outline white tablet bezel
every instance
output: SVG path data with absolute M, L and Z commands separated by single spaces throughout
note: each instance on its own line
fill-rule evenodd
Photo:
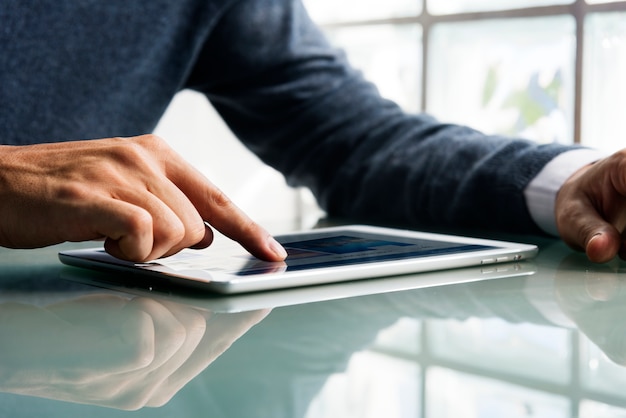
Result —
M 61 261 L 67 264 L 87 268 L 123 271 L 154 276 L 213 291 L 226 294 L 295 287 L 387 276 L 393 276 L 416 273 L 522 260 L 534 257 L 537 252 L 537 247 L 533 245 L 509 242 L 378 227 L 359 225 L 351 225 L 316 229 L 277 236 L 278 241 L 286 245 L 291 242 L 317 238 L 321 236 L 355 234 L 368 234 L 377 235 L 381 239 L 421 239 L 451 242 L 456 244 L 485 246 L 494 248 L 471 251 L 396 260 L 389 260 L 294 271 L 282 271 L 277 263 L 277 272 L 241 276 L 217 271 L 208 271 L 204 269 L 184 269 L 176 268 L 176 257 L 181 258 L 190 253 L 206 255 L 209 264 L 212 257 L 223 257 L 224 253 L 212 252 L 211 248 L 204 250 L 187 250 L 179 255 L 149 263 L 131 263 L 113 258 L 100 248 L 64 251 L 59 254 Z M 245 250 L 237 250 L 240 254 L 244 254 Z

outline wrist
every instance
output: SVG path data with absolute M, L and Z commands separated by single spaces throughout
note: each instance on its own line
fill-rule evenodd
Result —
M 524 194 L 528 210 L 535 223 L 545 232 L 554 236 L 559 236 L 556 219 L 556 198 L 563 185 L 576 173 L 586 166 L 606 156 L 606 154 L 596 150 L 582 148 L 562 153 L 547 164 L 531 181 L 524 190 Z

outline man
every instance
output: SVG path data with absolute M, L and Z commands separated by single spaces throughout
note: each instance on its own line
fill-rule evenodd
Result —
M 279 260 L 287 256 L 281 246 L 157 137 L 139 135 L 152 130 L 174 94 L 185 87 L 204 92 L 237 136 L 262 159 L 282 172 L 292 184 L 310 187 L 329 214 L 414 225 L 490 228 L 512 231 L 557 231 L 568 244 L 585 250 L 592 261 L 606 261 L 623 251 L 621 233 L 624 229 L 625 157 L 623 152 L 602 160 L 596 152 L 553 144 L 539 145 L 526 141 L 486 136 L 465 127 L 441 124 L 426 115 L 408 115 L 382 97 L 329 46 L 297 0 L 193 0 L 138 2 L 87 2 L 42 0 L 34 3 L 9 0 L 0 4 L 0 107 L 0 200 L 0 245 L 27 248 L 62 242 L 104 238 L 107 251 L 120 258 L 141 261 L 172 254 L 186 247 L 206 247 L 213 238 L 207 223 L 239 242 L 253 254 L 266 260 Z

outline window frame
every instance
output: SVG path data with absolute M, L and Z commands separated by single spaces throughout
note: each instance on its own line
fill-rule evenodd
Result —
M 573 143 L 581 144 L 582 116 L 582 101 L 585 28 L 585 18 L 592 13 L 621 12 L 626 11 L 626 1 L 620 1 L 605 3 L 590 4 L 583 0 L 576 0 L 569 4 L 544 6 L 539 6 L 501 10 L 457 13 L 436 15 L 429 13 L 428 3 L 435 0 L 423 0 L 423 5 L 420 14 L 411 16 L 380 19 L 346 21 L 321 24 L 326 28 L 358 27 L 376 25 L 388 25 L 419 24 L 422 29 L 421 93 L 420 102 L 420 108 L 428 111 L 427 107 L 429 67 L 430 56 L 429 45 L 431 31 L 434 26 L 441 23 L 473 22 L 483 20 L 529 18 L 569 15 L 575 20 L 576 34 L 574 78 Z

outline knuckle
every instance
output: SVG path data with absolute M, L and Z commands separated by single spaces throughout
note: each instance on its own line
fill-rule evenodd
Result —
M 127 138 L 113 138 L 110 149 L 113 154 L 118 155 L 121 159 L 136 160 L 140 161 L 146 158 L 150 153 L 159 148 L 165 142 L 155 135 L 143 135 L 143 136 Z
M 146 153 L 144 149 L 141 145 L 134 142 L 128 142 L 117 149 L 117 157 L 123 164 L 128 165 L 136 165 L 140 162 L 146 160 Z
M 152 217 L 148 211 L 142 210 L 136 210 L 129 213 L 125 221 L 125 227 L 131 234 L 139 236 L 144 235 L 146 231 L 152 230 L 153 225 L 153 221 Z
M 224 192 L 219 189 L 215 189 L 210 196 L 210 202 L 216 207 L 221 209 L 226 208 L 230 208 L 234 205 L 231 200 Z
M 189 242 L 189 246 L 195 244 L 201 241 L 205 237 L 206 229 L 204 222 L 200 221 L 201 222 L 194 222 L 193 226 L 190 227 L 187 232 L 187 238 Z
M 122 150 L 119 156 L 120 160 L 126 164 L 139 167 L 143 169 L 149 168 L 163 173 L 164 167 L 168 166 L 176 154 L 166 141 L 156 135 L 150 134 L 132 138 L 126 141 Z
M 251 219 L 246 219 L 243 223 L 241 227 L 245 234 L 249 236 L 256 236 L 260 233 L 262 232 L 262 228 L 254 221 Z
M 76 201 L 87 200 L 92 192 L 90 187 L 86 184 L 78 182 L 72 181 L 60 185 L 56 192 L 56 195 L 54 196 L 55 200 L 62 201 Z
M 135 143 L 146 149 L 153 151 L 162 151 L 170 147 L 164 139 L 157 135 L 153 134 L 147 134 L 136 138 Z
M 111 161 L 103 160 L 92 170 L 85 174 L 89 182 L 93 184 L 100 184 L 109 189 L 112 189 L 113 185 L 127 184 L 128 179 L 120 169 L 119 164 L 124 164 L 127 168 L 129 163 L 125 162 L 121 155 L 115 157 L 115 160 Z
M 98 163 L 98 169 L 101 170 L 107 169 L 110 173 L 116 173 L 120 167 L 136 167 L 139 163 L 145 159 L 145 152 L 140 144 L 134 141 L 122 138 L 113 138 L 106 150 L 105 158 L 100 159 Z
M 186 235 L 186 230 L 184 224 L 179 220 L 174 221 L 170 221 L 159 230 L 155 238 L 170 247 L 174 247 L 184 240 Z
M 165 141 L 159 136 L 155 134 L 146 134 L 138 137 L 137 136 L 138 139 L 147 143 L 157 144 Z

